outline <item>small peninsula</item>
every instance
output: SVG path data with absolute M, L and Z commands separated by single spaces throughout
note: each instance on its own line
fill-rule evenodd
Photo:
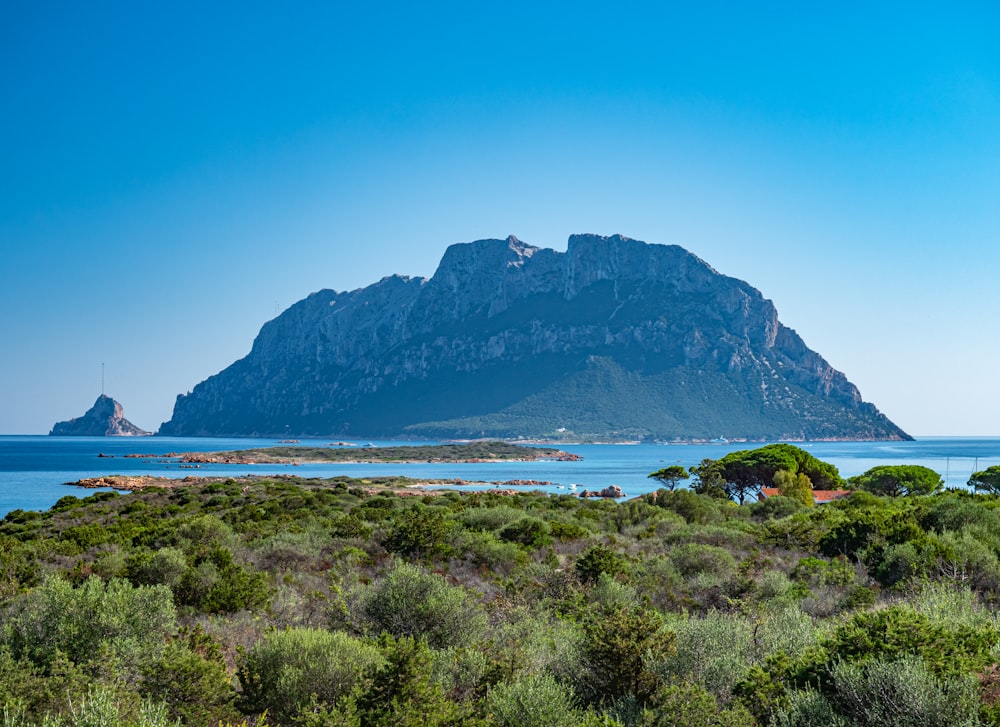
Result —
M 574 461 L 582 459 L 580 456 L 556 449 L 524 446 L 498 441 L 484 441 L 452 444 L 354 448 L 294 446 L 279 446 L 229 451 L 180 454 L 178 459 L 184 463 L 237 464 L 373 463 L 478 463 L 483 462 Z

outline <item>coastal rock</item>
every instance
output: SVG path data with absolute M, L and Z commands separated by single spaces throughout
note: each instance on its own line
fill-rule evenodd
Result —
M 579 493 L 579 497 L 584 498 L 593 498 L 593 497 L 614 499 L 612 498 L 621 498 L 625 496 L 625 494 L 620 486 L 614 485 L 609 486 L 597 491 L 584 490 Z
M 56 423 L 50 432 L 51 436 L 150 436 L 150 432 L 144 431 L 125 419 L 122 405 L 110 397 L 102 394 L 88 411 L 80 417 L 66 421 Z
M 619 236 L 572 235 L 565 253 L 531 246 L 513 237 L 451 245 L 430 280 L 393 275 L 360 290 L 315 292 L 263 326 L 248 355 L 177 398 L 171 420 L 161 425 L 160 434 L 180 436 L 223 436 L 406 437 L 439 439 L 516 438 L 604 441 L 666 441 L 883 440 L 910 438 L 862 397 L 855 386 L 779 321 L 774 305 L 747 282 L 722 275 L 680 246 L 649 244 Z

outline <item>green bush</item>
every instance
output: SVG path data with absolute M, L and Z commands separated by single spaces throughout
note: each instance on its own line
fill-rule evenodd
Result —
M 200 653 L 182 640 L 169 643 L 162 653 L 142 666 L 141 692 L 148 698 L 162 700 L 169 716 L 190 725 L 227 720 L 235 720 L 238 716 L 233 706 L 236 694 L 230 682 L 225 663 L 217 649 L 210 650 L 210 656 Z
M 502 528 L 517 521 L 525 516 L 524 511 L 507 505 L 501 506 L 468 508 L 461 514 L 461 522 L 467 528 L 473 530 L 497 532 Z
M 160 651 L 165 641 L 165 636 L 175 629 L 176 615 L 170 590 L 164 586 L 133 586 L 126 581 L 115 579 L 106 584 L 94 576 L 76 588 L 65 581 L 52 576 L 39 587 L 15 600 L 7 609 L 3 626 L 3 638 L 15 656 L 25 655 L 37 664 L 50 664 L 60 652 L 76 662 L 83 662 L 98 656 L 103 646 L 116 655 L 132 657 Z
M 552 537 L 562 542 L 566 542 L 586 537 L 590 535 L 590 531 L 583 527 L 575 523 L 554 520 L 549 522 L 550 530 Z
M 979 700 L 975 678 L 968 676 L 936 677 L 920 658 L 911 656 L 892 661 L 877 659 L 862 663 L 837 663 L 832 672 L 835 689 L 831 699 L 838 712 L 848 717 L 857 725 L 876 725 L 883 727 L 978 727 Z
M 580 694 L 587 694 L 593 703 L 606 704 L 630 695 L 644 703 L 654 694 L 659 686 L 659 676 L 649 668 L 651 664 L 673 653 L 675 649 L 675 634 L 666 628 L 658 613 L 650 609 L 619 607 L 594 615 L 584 626 L 584 638 L 581 645 L 583 671 L 577 675 Z
M 497 727 L 579 727 L 581 716 L 575 705 L 575 696 L 572 688 L 558 682 L 549 674 L 527 674 L 512 682 L 498 684 L 491 689 L 486 700 L 487 710 Z
M 603 546 L 596 545 L 589 548 L 578 560 L 575 566 L 575 571 L 580 580 L 586 583 L 595 581 L 601 573 L 613 576 L 623 573 L 625 569 L 625 559 L 617 553 Z
M 537 549 L 552 542 L 549 524 L 539 518 L 531 517 L 523 517 L 518 520 L 503 527 L 498 533 L 498 537 L 505 542 L 517 543 L 530 549 Z
M 717 546 L 689 543 L 672 548 L 669 556 L 681 574 L 687 578 L 698 574 L 705 573 L 725 578 L 729 577 L 735 573 L 737 565 L 736 560 L 728 550 Z
M 420 505 L 416 505 L 395 518 L 392 526 L 383 543 L 390 552 L 406 556 L 438 557 L 450 555 L 453 551 L 451 540 L 457 524 L 449 517 L 449 513 L 441 509 Z
M 722 709 L 713 695 L 698 685 L 684 680 L 662 688 L 655 696 L 650 707 L 645 710 L 640 727 L 755 727 L 757 723 L 751 714 L 738 705 L 730 709 Z
M 448 698 L 440 685 L 432 681 L 432 657 L 426 642 L 408 637 L 397 639 L 383 635 L 380 642 L 385 658 L 385 664 L 373 675 L 370 686 L 356 700 L 359 724 L 368 727 L 457 727 L 466 725 L 473 727 L 477 724 L 467 709 Z
M 344 633 L 308 628 L 296 628 L 270 632 L 250 648 L 239 663 L 237 673 L 242 689 L 241 708 L 252 713 L 266 713 L 279 723 L 290 724 L 300 716 L 303 710 L 315 704 L 334 706 L 361 684 L 365 674 L 383 663 L 379 650 L 372 645 Z
M 361 613 L 374 633 L 386 632 L 394 636 L 425 638 L 434 649 L 468 644 L 479 638 L 486 626 L 486 615 L 481 607 L 464 588 L 450 585 L 441 576 L 429 573 L 417 566 L 397 561 L 388 572 L 368 589 L 362 598 Z

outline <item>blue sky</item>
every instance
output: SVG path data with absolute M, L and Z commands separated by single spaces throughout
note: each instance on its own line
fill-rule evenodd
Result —
M 564 249 L 570 233 L 591 232 L 683 245 L 725 274 L 745 279 L 775 302 L 779 316 L 897 423 L 915 435 L 1000 435 L 997 319 L 1000 307 L 1000 9 L 995 3 L 758 3 L 735 10 L 732 3 L 302 3 L 280 9 L 274 3 L 31 3 L 13 0 L 0 6 L 0 332 L 0 434 L 46 433 L 55 421 L 80 415 L 99 395 L 104 362 L 107 388 L 137 425 L 153 430 L 171 415 L 174 398 L 247 353 L 262 323 L 314 290 L 359 288 L 392 273 L 431 276 L 447 244 L 513 234 L 534 245 Z

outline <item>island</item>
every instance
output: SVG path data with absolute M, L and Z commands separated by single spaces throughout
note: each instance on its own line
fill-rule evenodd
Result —
M 368 464 L 379 463 L 452 463 L 456 464 L 502 462 L 559 461 L 580 461 L 582 456 L 551 448 L 526 446 L 499 441 L 474 441 L 449 444 L 354 448 L 346 449 L 330 445 L 325 447 L 305 446 L 275 446 L 240 450 L 139 455 L 125 455 L 128 457 L 173 458 L 187 464 L 297 464 L 320 463 Z

